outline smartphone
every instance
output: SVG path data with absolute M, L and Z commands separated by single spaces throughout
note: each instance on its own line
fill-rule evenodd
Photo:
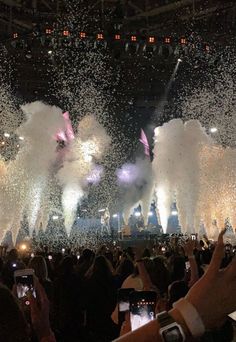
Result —
M 131 330 L 133 331 L 153 320 L 155 319 L 155 309 L 157 300 L 157 296 L 156 292 L 152 291 L 135 291 L 130 293 L 129 299 L 130 303 L 130 310 Z
M 236 323 L 236 311 L 233 312 L 227 316 L 235 323 Z
M 165 246 L 164 248 L 163 246 L 161 249 L 162 252 L 165 252 L 166 250 Z
M 195 234 L 191 234 L 191 240 L 196 240 L 196 235 Z
M 188 261 L 185 262 L 185 267 L 187 271 L 190 269 L 190 262 Z
M 125 315 L 130 309 L 129 295 L 134 291 L 134 288 L 122 288 L 118 290 L 117 296 L 118 314 L 118 324 L 121 325 L 125 319 Z
M 134 291 L 134 288 L 122 288 L 118 290 L 118 294 L 117 298 L 118 308 L 119 312 L 125 312 L 130 310 L 130 306 L 129 297 L 130 293 Z
M 27 292 L 30 291 L 32 292 L 34 297 L 36 298 L 36 293 L 34 283 L 34 270 L 32 269 L 24 269 L 22 270 L 16 270 L 14 273 L 15 285 L 16 283 L 17 296 L 18 298 L 23 300 L 26 305 L 29 305 L 29 302 L 27 296 Z
M 52 260 L 52 255 L 48 255 L 48 260 Z

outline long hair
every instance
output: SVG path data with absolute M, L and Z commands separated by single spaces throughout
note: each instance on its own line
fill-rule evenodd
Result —
M 111 280 L 112 278 L 113 273 L 112 272 L 112 268 L 109 262 L 104 256 L 101 255 L 96 257 L 91 267 L 88 271 L 86 275 L 88 279 L 93 278 L 99 281 L 105 282 Z
M 40 280 L 46 280 L 48 277 L 48 272 L 47 265 L 45 259 L 41 256 L 39 255 L 32 258 L 29 263 L 29 267 L 35 270 L 35 274 L 39 279 Z

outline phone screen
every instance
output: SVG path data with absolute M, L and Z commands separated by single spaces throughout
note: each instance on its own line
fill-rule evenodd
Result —
M 192 240 L 196 240 L 196 235 L 194 234 L 192 234 L 191 237 Z
M 118 308 L 119 312 L 125 312 L 130 310 L 130 306 L 129 297 L 130 293 L 134 291 L 134 288 L 126 288 L 122 289 L 122 288 L 118 290 Z
M 130 311 L 131 327 L 132 331 L 137 329 L 142 326 L 155 319 L 155 309 L 156 305 L 157 297 L 156 293 L 153 291 L 139 291 L 141 292 L 135 291 L 137 292 L 132 292 L 130 295 Z
M 118 308 L 118 319 L 119 325 L 121 325 L 125 319 L 126 313 L 129 312 L 130 308 L 130 306 L 129 297 L 130 293 L 134 291 L 134 288 L 126 288 L 122 289 L 122 288 L 118 290 L 117 302 Z
M 190 262 L 188 261 L 185 262 L 185 267 L 187 271 L 190 269 Z
M 236 311 L 232 312 L 232 313 L 228 315 L 235 323 L 236 321 Z
M 17 291 L 17 295 L 19 299 L 23 298 L 27 298 L 27 292 L 30 291 L 32 292 L 35 298 L 36 298 L 36 293 L 34 287 L 34 282 L 33 275 L 31 274 L 24 274 L 26 275 L 16 276 L 15 279 Z

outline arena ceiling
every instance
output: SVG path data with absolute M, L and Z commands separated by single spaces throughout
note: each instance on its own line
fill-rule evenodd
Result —
M 216 17 L 223 15 L 221 26 L 228 22 L 235 21 L 236 13 L 236 5 L 235 1 L 225 0 L 223 1 L 217 0 L 118 0 L 88 0 L 85 2 L 89 11 L 98 10 L 106 23 L 108 17 L 114 21 L 114 23 L 120 22 L 125 26 L 127 31 L 134 32 L 145 32 L 167 34 L 178 31 L 183 34 L 186 29 L 189 30 L 195 25 L 204 30 L 204 22 L 207 21 L 213 28 Z M 27 32 L 33 29 L 38 22 L 50 22 L 54 21 L 58 15 L 66 11 L 67 6 L 67 2 L 62 0 L 0 0 L 0 36 L 3 37 L 11 36 L 12 32 Z M 220 29 L 218 24 L 218 30 Z

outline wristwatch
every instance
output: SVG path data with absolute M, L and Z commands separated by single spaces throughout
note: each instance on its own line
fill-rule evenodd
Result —
M 177 323 L 174 320 L 166 311 L 164 311 L 158 314 L 157 315 L 157 319 L 160 326 L 159 333 L 161 337 L 164 342 L 181 342 L 185 341 L 185 335 L 181 326 Z

